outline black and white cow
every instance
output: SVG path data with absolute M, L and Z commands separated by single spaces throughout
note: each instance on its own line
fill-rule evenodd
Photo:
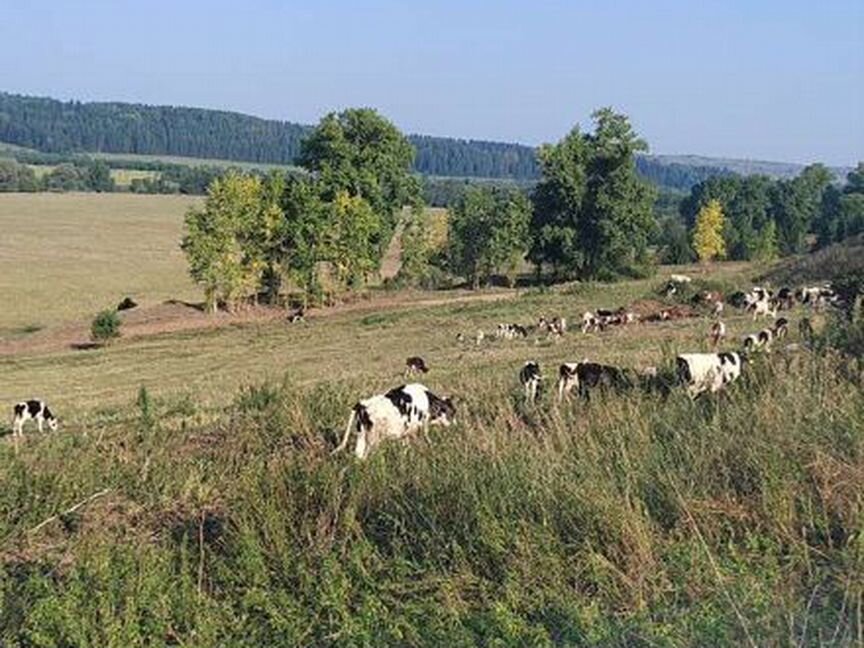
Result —
M 567 327 L 566 318 L 557 316 L 552 318 L 551 320 L 546 318 L 545 316 L 540 316 L 538 323 L 538 329 L 546 332 L 550 335 L 561 337 L 566 333 Z
M 23 427 L 25 422 L 29 420 L 35 420 L 37 424 L 39 432 L 43 432 L 43 423 L 47 422 L 49 429 L 55 432 L 58 426 L 57 419 L 44 401 L 32 399 L 31 400 L 20 402 L 13 406 L 13 415 L 12 422 L 13 436 L 18 437 L 23 437 Z
M 737 352 L 722 352 L 720 353 L 703 353 L 681 354 L 676 359 L 678 378 L 679 382 L 686 386 L 688 394 L 691 398 L 695 398 L 705 392 L 714 393 L 720 391 L 727 385 L 738 379 L 741 375 L 743 359 Z
M 499 323 L 497 327 L 495 335 L 500 339 L 511 340 L 520 337 L 524 338 L 528 336 L 528 329 L 521 325 L 512 323 Z
M 779 305 L 771 292 L 762 288 L 754 287 L 746 297 L 746 310 L 752 313 L 754 322 L 759 316 L 769 316 L 776 319 L 777 312 Z
M 575 387 L 581 397 L 590 400 L 590 393 L 592 389 L 612 388 L 620 392 L 633 386 L 632 382 L 623 369 L 617 367 L 591 362 L 586 360 L 578 363 L 565 363 L 560 366 L 557 386 L 558 400 L 563 400 Z
M 586 311 L 582 316 L 581 321 L 581 329 L 582 333 L 586 333 L 604 329 L 605 325 L 601 319 L 594 313 L 590 311 Z
M 794 291 L 788 287 L 783 287 L 778 292 L 776 297 L 780 310 L 790 310 L 794 306 L 795 298 Z
M 526 400 L 530 403 L 536 402 L 541 382 L 543 379 L 539 364 L 535 361 L 529 361 L 524 364 L 519 373 L 519 380 L 524 389 Z
M 403 438 L 422 428 L 425 433 L 429 425 L 449 426 L 455 421 L 455 408 L 451 399 L 439 397 L 423 385 L 418 383 L 411 383 L 392 389 L 384 394 L 376 395 L 358 402 L 353 408 L 340 445 L 334 450 L 334 454 L 346 448 L 352 431 L 356 431 L 357 435 L 355 454 L 358 459 L 365 459 L 369 454 L 382 440 Z
M 422 357 L 416 356 L 411 356 L 406 359 L 406 369 L 405 373 L 406 377 L 412 375 L 428 373 L 429 369 Z
M 774 329 L 770 328 L 764 328 L 758 332 L 745 336 L 743 340 L 743 347 L 745 351 L 751 352 L 762 349 L 770 353 L 770 348 L 775 336 L 774 335 Z
M 815 310 L 820 310 L 826 306 L 836 304 L 838 297 L 837 293 L 833 289 L 829 283 L 821 286 L 803 287 L 796 292 L 796 297 L 801 304 L 812 308 Z
M 775 322 L 772 329 L 773 335 L 775 339 L 780 340 L 784 338 L 788 335 L 789 323 L 788 319 L 784 317 L 779 317 Z

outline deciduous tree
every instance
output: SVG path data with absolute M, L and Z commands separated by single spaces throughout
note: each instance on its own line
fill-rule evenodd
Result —
M 725 242 L 723 237 L 724 219 L 722 208 L 718 200 L 711 200 L 700 209 L 693 231 L 693 248 L 699 260 L 704 263 L 719 258 L 723 258 L 726 253 Z

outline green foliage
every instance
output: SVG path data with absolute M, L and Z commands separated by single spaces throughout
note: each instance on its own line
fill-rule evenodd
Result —
M 333 113 L 326 115 L 303 143 L 299 163 L 318 178 L 326 201 L 334 201 L 341 192 L 353 198 L 359 196 L 365 200 L 387 228 L 381 230 L 378 245 L 385 246 L 395 222 L 395 215 L 406 205 L 417 205 L 420 201 L 420 186 L 410 172 L 414 154 L 413 147 L 394 125 L 371 109 L 349 109 L 337 114 Z
M 107 309 L 98 313 L 91 324 L 91 336 L 93 340 L 106 342 L 118 337 L 121 335 L 120 330 L 122 322 L 116 311 L 112 309 Z
M 260 179 L 231 172 L 222 179 L 218 179 L 211 184 L 203 209 L 191 208 L 185 218 L 186 234 L 181 245 L 190 265 L 190 274 L 195 281 L 203 286 L 208 309 L 215 310 L 221 300 L 231 311 L 244 299 L 256 292 L 260 284 L 264 265 L 262 240 L 269 233 L 260 225 L 269 218 L 266 211 L 270 204 L 262 202 L 262 184 Z
M 477 187 L 467 190 L 462 198 L 453 209 L 448 224 L 448 268 L 455 273 L 466 277 L 474 289 L 479 288 L 481 282 L 488 282 L 493 274 L 500 273 L 506 276 L 511 285 L 515 282 L 516 271 L 525 254 L 528 245 L 530 213 L 530 203 L 522 192 Z
M 671 264 L 684 264 L 692 262 L 694 258 L 687 229 L 679 217 L 674 216 L 661 220 L 659 227 L 659 232 L 656 242 L 659 248 L 659 257 L 662 263 Z
M 857 169 L 847 174 L 847 183 L 842 189 L 834 186 L 828 186 L 824 191 L 820 208 L 820 212 L 815 224 L 819 247 L 824 247 L 864 232 L 864 163 L 859 163 Z
M 8 160 L 0 159 L 0 193 L 7 192 L 31 192 L 37 190 L 38 184 L 34 171 L 29 167 L 12 160 Z
M 656 193 L 636 172 L 635 153 L 648 147 L 636 134 L 626 117 L 604 107 L 593 114 L 596 126 L 593 134 L 583 134 L 575 127 L 558 145 L 541 147 L 539 155 L 543 177 L 535 191 L 530 258 L 538 267 L 542 264 L 550 266 L 556 276 L 561 274 L 585 277 L 612 277 L 620 275 L 636 275 L 645 272 L 648 263 L 647 244 L 654 231 L 652 208 Z
M 430 262 L 435 251 L 432 240 L 429 219 L 428 215 L 422 210 L 414 209 L 408 214 L 403 223 L 400 239 L 401 255 L 401 264 L 397 278 L 400 284 L 427 287 L 432 280 L 433 269 Z

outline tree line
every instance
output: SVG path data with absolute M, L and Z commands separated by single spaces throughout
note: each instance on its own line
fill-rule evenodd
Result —
M 0 93 L 0 141 L 52 154 L 98 152 L 214 158 L 260 163 L 296 164 L 301 154 L 303 141 L 313 129 L 309 126 L 289 122 L 263 119 L 237 113 L 207 109 L 148 105 L 114 102 L 86 103 Z M 519 144 L 412 135 L 407 138 L 416 151 L 412 169 L 421 175 L 475 178 L 506 178 L 519 181 L 535 181 L 541 176 L 541 166 L 533 147 Z M 637 172 L 658 186 L 686 191 L 709 176 L 730 173 L 719 167 L 677 164 L 637 155 Z M 29 162 L 21 157 L 22 153 L 15 155 L 19 161 Z M 147 168 L 145 163 L 139 162 L 137 168 Z
M 583 133 L 577 127 L 558 143 L 540 148 L 541 180 L 530 193 L 515 187 L 476 184 L 463 191 L 451 208 L 446 248 L 435 250 L 422 211 L 421 185 L 411 172 L 414 150 L 408 139 L 374 110 L 354 109 L 325 116 L 303 144 L 299 160 L 306 173 L 290 176 L 275 171 L 265 178 L 233 171 L 211 184 L 203 207 L 187 213 L 184 245 L 193 278 L 203 287 L 210 309 L 223 302 L 230 310 L 253 294 L 274 302 L 286 285 L 305 301 L 325 299 L 333 291 L 357 288 L 379 270 L 383 254 L 396 229 L 399 213 L 410 207 L 402 227 L 402 280 L 420 283 L 431 271 L 464 277 L 476 288 L 500 275 L 512 284 L 526 257 L 533 262 L 538 275 L 547 274 L 554 278 L 606 278 L 642 275 L 650 271 L 648 248 L 654 225 L 652 209 L 656 191 L 636 173 L 635 153 L 646 148 L 625 117 L 607 108 L 594 112 L 595 130 Z
M 735 260 L 766 260 L 807 251 L 813 243 L 822 247 L 864 232 L 864 162 L 847 175 L 844 185 L 837 184 L 831 171 L 821 164 L 813 164 L 804 168 L 796 178 L 777 180 L 761 175 L 713 177 L 697 184 L 680 203 L 680 219 L 666 218 L 661 225 L 663 232 L 659 240 L 663 260 L 670 262 L 688 262 L 697 254 L 688 243 L 688 232 L 694 230 L 699 216 L 711 212 L 710 218 L 722 237 L 722 254 L 710 255 Z
M 46 152 L 100 152 L 214 158 L 262 163 L 295 164 L 302 154 L 302 142 L 313 129 L 308 126 L 284 121 L 263 119 L 237 113 L 206 109 L 111 102 L 87 103 L 0 93 L 0 141 Z M 418 173 L 431 175 L 493 177 L 537 178 L 537 167 L 533 148 L 515 144 L 411 135 L 408 139 L 417 151 L 411 167 Z

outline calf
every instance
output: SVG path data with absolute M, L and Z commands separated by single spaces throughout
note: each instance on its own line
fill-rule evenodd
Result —
M 25 422 L 29 420 L 35 420 L 37 424 L 39 432 L 43 432 L 43 423 L 47 422 L 49 429 L 53 431 L 57 431 L 58 423 L 56 418 L 44 401 L 32 399 L 27 401 L 19 402 L 13 406 L 12 428 L 14 437 L 23 437 L 23 427 Z
M 402 438 L 422 428 L 425 432 L 430 424 L 448 426 L 454 421 L 455 409 L 451 399 L 437 396 L 422 384 L 412 383 L 392 389 L 384 394 L 376 395 L 358 402 L 353 408 L 340 445 L 334 450 L 334 454 L 346 448 L 352 431 L 356 431 L 357 435 L 355 454 L 358 459 L 365 459 L 383 439 L 397 439 Z
M 624 370 L 617 367 L 586 361 L 578 363 L 565 363 L 559 366 L 559 376 L 557 385 L 558 399 L 563 400 L 576 387 L 580 396 L 590 401 L 590 390 L 597 388 L 612 388 L 618 391 L 622 391 L 633 386 L 632 382 L 627 376 Z
M 425 374 L 430 370 L 422 357 L 417 356 L 413 356 L 406 359 L 406 369 L 405 373 L 406 377 L 417 374 Z
M 679 355 L 676 359 L 676 363 L 679 383 L 686 385 L 688 394 L 692 398 L 696 398 L 705 392 L 714 393 L 719 391 L 740 377 L 743 361 L 739 353 L 729 352 L 719 353 L 696 353 Z
M 542 377 L 539 364 L 535 361 L 529 361 L 524 364 L 519 373 L 519 379 L 524 389 L 526 400 L 530 403 L 535 402 L 538 394 Z

